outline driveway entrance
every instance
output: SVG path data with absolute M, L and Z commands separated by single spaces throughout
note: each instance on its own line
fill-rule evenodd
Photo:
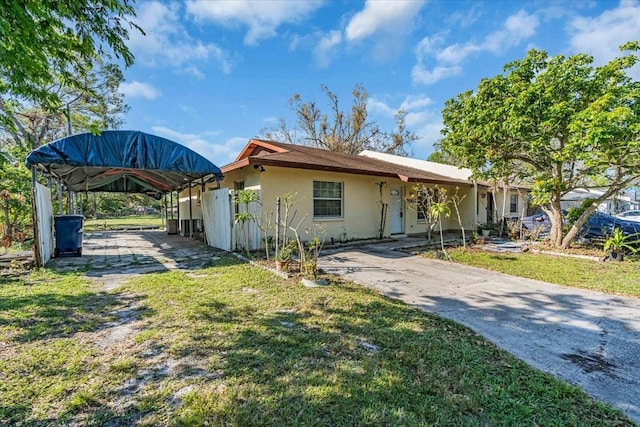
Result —
M 350 248 L 334 252 L 325 251 L 319 262 L 320 267 L 328 273 L 338 275 L 377 290 L 388 296 L 465 325 L 535 367 L 582 388 L 591 395 L 621 409 L 636 422 L 640 423 L 640 304 L 639 298 L 623 297 L 549 284 L 544 282 L 516 277 L 444 261 L 432 260 L 392 250 L 399 242 Z

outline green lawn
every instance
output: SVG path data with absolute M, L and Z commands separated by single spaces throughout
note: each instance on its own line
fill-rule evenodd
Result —
M 495 253 L 475 249 L 467 250 L 456 248 L 448 251 L 454 261 L 461 263 L 517 276 L 535 279 L 557 284 L 624 295 L 640 296 L 640 262 L 628 260 L 624 262 L 598 262 L 591 260 L 527 252 L 523 253 Z
M 162 217 L 159 215 L 132 215 L 120 217 L 84 220 L 83 229 L 87 231 L 109 229 L 113 229 L 131 227 L 147 227 L 151 226 L 162 227 Z
M 531 368 L 464 327 L 417 310 L 351 283 L 332 282 L 330 287 L 310 289 L 224 256 L 217 266 L 191 272 L 177 271 L 139 276 L 112 292 L 102 291 L 101 285 L 76 275 L 38 272 L 0 282 L 0 425 L 181 425 L 296 426 L 358 425 L 597 426 L 634 425 L 618 411 L 593 400 L 578 389 Z

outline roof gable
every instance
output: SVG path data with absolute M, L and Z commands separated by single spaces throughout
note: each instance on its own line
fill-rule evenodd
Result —
M 254 156 L 268 154 L 276 152 L 282 152 L 286 151 L 286 150 L 267 141 L 255 139 L 251 139 L 248 143 L 235 159 L 234 163 L 240 161 L 249 157 Z

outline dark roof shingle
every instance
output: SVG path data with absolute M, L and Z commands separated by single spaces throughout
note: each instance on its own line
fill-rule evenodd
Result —
M 319 170 L 357 174 L 398 178 L 406 182 L 451 183 L 466 185 L 472 185 L 468 181 L 444 176 L 372 158 L 349 153 L 335 152 L 311 147 L 264 140 L 252 139 L 236 161 L 221 168 L 224 173 L 248 165 L 274 166 L 314 170 Z

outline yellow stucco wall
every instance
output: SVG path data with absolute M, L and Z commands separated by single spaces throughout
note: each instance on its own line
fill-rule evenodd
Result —
M 297 194 L 296 203 L 291 212 L 296 211 L 294 224 L 298 224 L 306 214 L 306 218 L 299 227 L 303 240 L 307 240 L 303 230 L 316 224 L 323 224 L 327 232 L 326 237 L 327 241 L 340 241 L 378 237 L 381 219 L 380 188 L 378 183 L 385 182 L 382 193 L 382 202 L 388 205 L 390 201 L 390 189 L 395 186 L 402 187 L 405 199 L 414 191 L 415 183 L 405 183 L 398 179 L 332 172 L 304 170 L 299 169 L 265 166 L 265 171 L 260 173 L 250 166 L 227 173 L 220 187 L 233 189 L 235 181 L 244 181 L 246 189 L 261 190 L 263 218 L 271 214 L 275 219 L 276 201 L 277 197 L 289 192 Z M 320 219 L 313 219 L 313 180 L 337 182 L 343 183 L 343 214 L 342 218 Z M 473 195 L 473 187 L 460 187 L 459 194 L 466 196 L 459 207 L 465 229 L 473 229 L 475 221 L 475 199 Z M 418 223 L 417 213 L 407 202 L 403 200 L 403 232 L 409 234 L 426 232 L 425 223 Z M 443 219 L 443 229 L 448 230 L 460 228 L 453 206 L 451 216 Z M 389 207 L 383 235 L 389 237 L 391 221 Z M 444 186 L 451 196 L 455 191 L 455 186 Z
M 503 205 L 505 205 L 504 216 L 506 218 L 519 218 L 522 214 L 524 209 L 524 214 L 526 215 L 528 207 L 528 192 L 521 189 L 519 193 L 517 190 L 509 190 L 506 194 L 506 200 L 504 191 L 500 188 L 496 190 L 493 196 L 494 201 L 493 220 L 495 222 L 499 221 L 503 216 Z M 487 217 L 488 189 L 485 188 L 478 191 L 478 223 L 487 223 Z M 517 212 L 510 212 L 510 199 L 511 195 L 515 195 L 518 197 Z
M 296 212 L 293 222 L 296 226 L 306 216 L 306 218 L 299 228 L 299 232 L 304 233 L 305 228 L 311 227 L 322 224 L 326 229 L 326 237 L 328 241 L 332 239 L 338 241 L 377 237 L 380 220 L 379 187 L 375 184 L 382 180 L 376 177 L 319 171 L 313 171 L 287 168 L 265 167 L 266 171 L 261 174 L 261 184 L 263 207 L 263 214 L 275 213 L 277 196 L 281 197 L 286 193 L 297 193 L 296 202 L 291 211 L 291 215 Z M 313 180 L 320 181 L 341 182 L 343 186 L 343 214 L 341 218 L 329 218 L 313 219 Z M 303 234 L 302 239 L 306 240 Z
M 474 188 L 470 186 L 458 187 L 458 196 L 464 197 L 458 206 L 462 224 L 466 231 L 475 229 L 475 207 Z M 406 221 L 406 233 L 410 234 L 419 233 L 424 233 L 426 230 L 426 225 L 424 221 L 418 221 L 418 212 L 411 204 L 407 204 Z M 442 217 L 442 226 L 443 230 L 460 230 L 460 226 L 456 212 L 453 205 L 449 202 L 449 207 L 451 211 L 449 217 Z M 451 198 L 456 192 L 456 186 L 437 185 L 441 188 L 446 189 L 448 198 Z M 416 184 L 410 183 L 406 185 L 406 196 L 410 199 L 412 194 L 415 194 L 415 190 Z M 435 230 L 439 229 L 437 225 Z
M 191 202 L 192 218 L 194 219 L 198 219 L 202 218 L 202 215 L 199 201 L 201 189 L 201 186 L 192 187 L 191 192 L 191 196 L 192 204 Z M 181 191 L 179 197 L 179 215 L 180 219 L 188 219 L 190 214 L 189 201 L 189 193 L 188 189 Z

